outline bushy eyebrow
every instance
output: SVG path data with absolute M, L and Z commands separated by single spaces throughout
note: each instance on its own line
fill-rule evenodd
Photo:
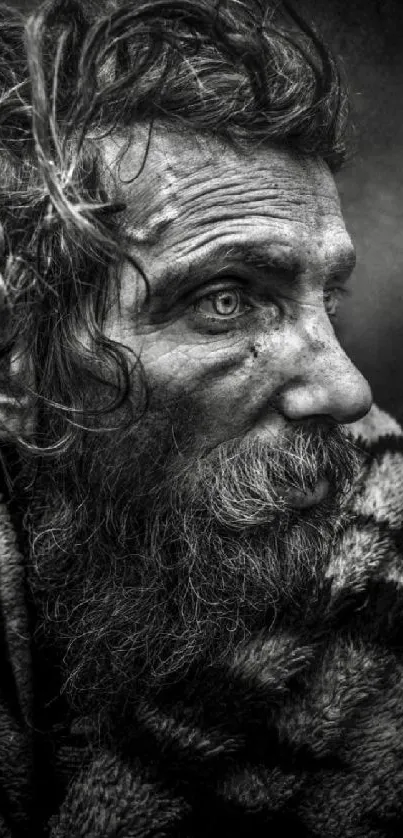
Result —
M 198 258 L 164 266 L 160 276 L 156 277 L 155 287 L 156 291 L 172 286 L 177 286 L 191 279 L 206 279 L 223 274 L 236 266 L 243 266 L 261 273 L 265 271 L 272 272 L 280 272 L 289 282 L 293 282 L 306 267 L 291 244 L 283 242 L 270 241 L 262 243 L 258 242 L 248 243 L 243 242 L 215 247 Z M 327 266 L 328 282 L 338 278 L 345 281 L 351 275 L 356 263 L 356 255 L 353 247 L 349 246 L 341 249 L 332 255 L 331 263 Z
M 165 287 L 172 285 L 176 285 L 196 276 L 202 279 L 223 274 L 236 266 L 249 267 L 259 272 L 276 270 L 289 274 L 290 278 L 297 273 L 299 264 L 298 260 L 292 251 L 291 246 L 277 243 L 257 244 L 236 243 L 230 246 L 221 245 L 205 253 L 201 257 L 171 266 L 167 265 L 156 280 L 156 286 Z

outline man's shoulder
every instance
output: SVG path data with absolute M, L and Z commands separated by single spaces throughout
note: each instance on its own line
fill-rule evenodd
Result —
M 351 521 L 333 554 L 328 573 L 332 577 L 335 588 L 346 588 L 351 592 L 355 584 L 361 596 L 368 586 L 391 584 L 400 592 L 403 588 L 403 431 L 396 419 L 374 405 L 368 415 L 348 428 L 359 449 L 364 452 L 365 458 L 350 505 L 352 513 Z
M 368 415 L 351 427 L 351 432 L 358 445 L 366 455 L 366 462 L 362 472 L 357 499 L 357 507 L 362 520 L 367 520 L 380 526 L 392 528 L 395 535 L 403 528 L 403 430 L 396 420 L 378 407 L 374 405 Z

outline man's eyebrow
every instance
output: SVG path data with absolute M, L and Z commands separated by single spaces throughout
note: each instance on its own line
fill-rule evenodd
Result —
M 329 272 L 331 277 L 338 277 L 348 279 L 356 267 L 357 257 L 356 250 L 352 244 L 351 247 L 344 249 L 337 253 L 332 262 L 332 266 Z
M 199 258 L 184 263 L 178 262 L 175 266 L 166 265 L 157 279 L 156 285 L 166 286 L 179 283 L 195 277 L 202 279 L 224 274 L 227 269 L 231 270 L 235 265 L 249 267 L 257 271 L 275 270 L 290 274 L 290 278 L 298 271 L 299 263 L 290 245 L 271 242 L 266 244 L 236 243 L 230 246 L 222 246 L 212 249 Z

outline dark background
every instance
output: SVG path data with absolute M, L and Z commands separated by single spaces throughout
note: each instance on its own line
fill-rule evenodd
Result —
M 349 80 L 355 130 L 354 155 L 337 178 L 347 225 L 357 247 L 358 263 L 354 277 L 353 294 L 343 306 L 340 325 L 340 336 L 348 352 L 370 381 L 377 402 L 403 421 L 403 167 L 403 0 L 293 0 L 299 11 L 315 22 L 329 44 L 339 56 Z M 35 0 L 16 0 L 15 5 L 27 9 L 35 5 Z
M 403 0 L 300 0 L 297 8 L 311 15 L 328 42 L 341 58 L 350 84 L 352 108 L 356 131 L 354 156 L 337 178 L 347 225 L 357 247 L 358 262 L 354 277 L 353 294 L 344 307 L 341 328 L 342 340 L 348 352 L 371 382 L 377 402 L 403 421 L 403 122 Z

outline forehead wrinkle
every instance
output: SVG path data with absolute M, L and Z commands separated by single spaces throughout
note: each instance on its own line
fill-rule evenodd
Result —
M 125 225 L 128 231 L 130 239 L 134 244 L 145 245 L 152 245 L 157 244 L 163 234 L 179 217 L 179 211 L 175 201 L 175 185 L 171 180 L 166 183 L 157 182 L 156 189 L 152 189 L 152 183 L 143 181 L 143 183 L 137 183 L 128 197 L 127 208 L 125 214 Z
M 289 173 L 278 175 L 263 166 L 247 171 L 235 172 L 223 169 L 220 176 L 208 175 L 208 167 L 203 175 L 184 175 L 176 180 L 179 191 L 176 197 L 176 201 L 182 221 L 191 221 L 194 229 L 233 219 L 258 216 L 269 219 L 285 220 L 303 224 L 310 220 L 318 231 L 324 225 L 323 206 L 326 205 L 326 214 L 328 218 L 333 214 L 337 217 L 339 210 L 337 197 L 325 192 L 307 188 L 307 183 L 298 182 Z M 299 214 L 294 214 L 297 206 Z
M 336 220 L 335 232 L 338 239 L 345 228 L 339 225 L 340 211 L 337 192 L 326 166 L 314 158 L 303 160 L 287 151 L 269 148 L 248 154 L 217 143 L 204 143 L 160 128 L 154 132 L 146 164 L 140 175 L 126 187 L 127 203 L 125 226 L 133 244 L 159 272 L 158 262 L 191 261 L 215 239 L 233 245 L 234 240 L 258 233 L 260 238 L 272 239 L 278 233 L 296 241 L 306 251 L 305 241 L 314 235 L 316 256 L 319 257 L 321 239 L 327 251 L 329 243 L 328 231 Z M 127 151 L 125 158 L 125 168 L 129 176 L 138 168 L 139 146 Z M 327 253 L 322 252 L 322 271 L 326 263 L 330 265 Z M 302 236 L 297 230 L 306 227 Z M 299 261 L 305 261 L 303 251 Z
M 195 228 L 229 219 L 260 214 L 286 221 L 292 213 L 295 222 L 295 207 L 301 208 L 301 224 L 307 211 L 316 229 L 323 223 L 322 205 L 326 203 L 327 215 L 337 214 L 339 210 L 337 192 L 325 188 L 322 181 L 326 166 L 313 157 L 308 162 L 289 152 L 269 148 L 248 154 L 222 144 L 201 142 L 159 129 L 154 132 L 145 167 L 138 178 L 127 189 L 127 223 L 133 242 L 152 245 L 180 219 L 184 223 L 190 219 Z M 132 174 L 136 169 L 139 153 L 137 146 L 125 154 L 125 170 Z
M 139 225 L 133 217 L 129 209 L 126 214 L 126 224 L 128 228 L 130 242 L 135 245 L 146 245 L 150 246 L 156 244 L 165 230 L 177 219 L 178 213 L 174 208 L 168 205 L 159 211 L 155 211 L 147 217 L 147 221 Z
M 296 221 L 295 207 L 300 208 L 302 217 L 306 213 L 318 231 L 323 224 L 324 215 L 338 217 L 340 213 L 339 196 L 328 168 L 324 162 L 313 156 L 308 159 L 289 150 L 268 145 L 247 153 L 218 142 L 206 145 L 185 145 L 180 155 L 175 154 L 176 150 L 172 143 L 172 137 L 168 136 L 167 145 L 177 180 L 177 199 L 183 220 L 196 217 L 198 225 L 212 223 L 241 215 L 260 214 L 275 218 L 288 220 L 288 210 L 293 221 Z
M 133 173 L 139 169 L 139 143 L 134 143 L 128 148 L 119 164 L 120 183 L 126 203 L 126 208 L 123 222 L 131 241 L 135 244 L 155 245 L 165 230 L 177 220 L 179 213 L 177 198 L 179 191 L 178 180 L 171 162 L 166 155 L 164 148 L 155 142 L 154 132 L 145 164 L 138 177 L 133 177 Z M 152 158 L 152 166 L 149 159 Z

